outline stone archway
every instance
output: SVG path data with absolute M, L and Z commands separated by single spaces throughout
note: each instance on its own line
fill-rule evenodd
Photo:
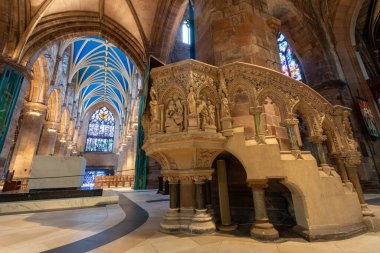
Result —
M 133 60 L 140 70 L 144 68 L 146 60 L 146 55 L 143 47 L 131 33 L 106 16 L 101 22 L 99 19 L 98 14 L 85 12 L 65 12 L 44 17 L 37 26 L 26 43 L 22 54 L 19 58 L 19 62 L 24 66 L 29 68 L 39 54 L 41 52 L 52 44 L 64 39 L 69 39 L 82 36 L 100 36 L 106 39 L 119 48 L 128 56 Z
M 252 192 L 247 183 L 247 175 L 244 167 L 237 157 L 228 152 L 224 152 L 217 156 L 213 163 L 214 173 L 212 174 L 211 187 L 211 201 L 217 223 L 220 230 L 228 230 L 226 229 L 237 227 L 240 233 L 249 234 L 250 227 L 254 221 L 254 210 Z M 220 171 L 225 169 L 218 167 L 219 161 L 225 161 L 226 178 L 223 177 L 223 173 Z M 222 191 L 225 184 L 227 187 L 226 191 Z M 230 218 L 232 224 L 225 224 L 228 223 L 228 218 Z M 230 217 L 225 216 L 230 212 Z

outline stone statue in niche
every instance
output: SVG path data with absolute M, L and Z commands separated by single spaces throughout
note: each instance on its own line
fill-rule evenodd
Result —
M 208 109 L 207 106 L 204 96 L 202 96 L 200 100 L 197 108 L 197 112 L 199 113 L 199 125 L 200 129 L 204 130 L 207 125 L 208 125 L 209 119 Z
M 189 116 L 196 116 L 196 94 L 195 94 L 193 86 L 190 86 L 189 91 L 187 98 L 188 106 Z
M 183 112 L 183 106 L 177 95 L 174 95 L 172 99 L 169 102 L 166 111 L 166 119 L 165 124 L 166 132 L 169 133 L 178 132 L 182 131 L 183 127 L 183 119 L 184 121 Z
M 221 116 L 222 118 L 229 117 L 230 117 L 229 103 L 227 97 L 222 97 L 221 100 Z
M 199 100 L 197 110 L 199 114 L 199 128 L 206 131 L 215 132 L 216 127 L 215 124 L 215 107 L 210 100 L 206 100 L 204 96 L 201 96 L 203 97 Z
M 159 115 L 159 110 L 157 98 L 157 94 L 153 86 L 150 91 L 150 95 L 151 101 L 149 102 L 150 108 L 151 118 L 150 131 L 153 133 L 157 133 L 159 130 L 159 122 L 160 124 Z
M 208 100 L 207 105 L 209 117 L 209 123 L 207 123 L 211 126 L 214 126 L 215 128 L 215 106 L 210 102 L 212 101 Z
M 221 99 L 221 118 L 231 117 L 230 116 L 229 104 L 227 96 L 227 91 L 226 84 L 224 79 L 222 70 L 219 70 L 219 84 L 220 82 L 219 91 L 219 95 Z

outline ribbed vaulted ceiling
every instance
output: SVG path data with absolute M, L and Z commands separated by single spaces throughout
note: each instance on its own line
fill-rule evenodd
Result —
M 70 72 L 73 77 L 76 74 L 77 85 L 76 94 L 80 99 L 84 112 L 93 105 L 100 102 L 105 102 L 114 107 L 121 117 L 123 116 L 128 100 L 128 94 L 129 86 L 132 85 L 132 75 L 134 67 L 133 63 L 122 51 L 101 37 L 91 36 L 89 37 L 83 37 L 73 40 L 72 45 L 72 60 Z

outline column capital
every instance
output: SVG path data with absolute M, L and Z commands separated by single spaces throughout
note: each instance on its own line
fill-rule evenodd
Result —
M 163 176 L 164 180 L 165 181 L 169 181 L 169 184 L 178 184 L 180 179 L 178 176 L 174 175 L 165 175 Z
M 319 143 L 325 142 L 327 140 L 327 136 L 325 135 L 314 135 L 316 136 L 312 136 L 308 137 L 308 140 L 312 143 L 318 144 Z
M 285 127 L 289 127 L 297 125 L 299 122 L 299 120 L 298 119 L 294 117 L 295 118 L 288 118 L 283 120 L 280 124 L 281 126 Z
M 40 116 L 47 110 L 47 106 L 45 104 L 33 102 L 28 102 L 24 104 L 24 107 L 25 113 L 33 115 Z
M 182 183 L 187 184 L 191 184 L 193 181 L 193 177 L 189 175 L 183 175 L 179 176 L 181 183 L 182 185 Z
M 345 159 L 347 156 L 348 155 L 344 152 L 334 152 L 330 154 L 332 158 L 337 159 Z
M 195 175 L 193 176 L 192 177 L 193 181 L 194 179 L 195 184 L 201 184 L 205 183 L 206 180 L 212 180 L 212 176 L 210 175 Z
M 347 167 L 358 167 L 361 163 L 361 154 L 358 152 L 351 152 L 344 158 L 344 162 Z
M 60 124 L 56 122 L 50 121 L 45 121 L 44 126 L 50 129 L 57 130 L 59 129 Z
M 263 106 L 258 106 L 254 107 L 250 107 L 249 112 L 250 110 L 250 114 L 261 114 L 263 111 Z
M 264 190 L 267 186 L 268 188 L 268 180 L 266 179 L 249 179 L 248 178 L 247 183 L 252 189 L 253 190 Z

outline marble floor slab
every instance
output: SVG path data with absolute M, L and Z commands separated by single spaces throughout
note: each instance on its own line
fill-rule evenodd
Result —
M 118 205 L 110 205 L 103 207 L 36 213 L 0 216 L 0 253 L 17 252 L 86 252 L 115 253 L 121 252 L 136 253 L 195 253 L 200 252 L 211 253 L 244 252 L 273 253 L 380 253 L 380 232 L 367 233 L 350 239 L 335 241 L 310 243 L 298 238 L 285 240 L 279 243 L 263 243 L 250 238 L 216 233 L 211 235 L 196 236 L 184 235 L 170 235 L 157 232 L 161 218 L 169 205 L 167 196 L 160 195 L 153 191 L 134 191 L 123 189 L 117 189 L 117 193 L 134 203 L 126 201 Z M 137 219 L 141 219 L 145 211 L 149 216 L 146 221 L 140 220 L 141 224 L 137 228 L 125 229 L 126 226 L 130 226 Z M 110 231 L 121 224 L 125 234 L 118 237 L 112 237 Z M 380 206 L 375 205 L 370 207 L 380 216 Z M 127 205 L 129 209 L 124 210 L 122 205 Z M 380 196 L 370 196 L 374 199 L 380 198 Z

